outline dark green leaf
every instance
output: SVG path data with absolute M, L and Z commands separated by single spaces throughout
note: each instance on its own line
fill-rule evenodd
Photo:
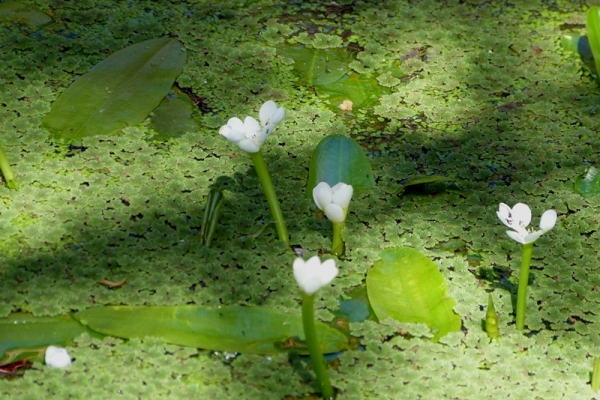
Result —
M 159 38 L 138 43 L 116 52 L 95 66 L 86 74 L 80 77 L 68 87 L 52 105 L 52 110 L 44 119 L 43 126 L 51 131 L 55 137 L 65 139 L 78 139 L 88 136 L 113 133 L 127 126 L 139 124 L 153 111 L 169 91 L 175 79 L 182 70 L 185 60 L 185 52 L 180 42 L 170 38 Z
M 37 7 L 17 1 L 8 1 L 0 3 L 0 19 L 4 20 L 17 21 L 22 22 L 32 28 L 37 28 L 52 22 L 52 18 L 47 14 L 43 12 Z
M 585 198 L 590 198 L 595 196 L 600 193 L 600 177 L 599 170 L 592 166 L 583 174 L 577 177 L 574 184 L 574 191 L 580 195 Z
M 43 352 L 48 345 L 64 345 L 83 333 L 90 333 L 90 331 L 75 320 L 70 316 L 42 317 L 35 317 L 29 314 L 23 314 L 19 313 L 10 315 L 6 318 L 0 318 L 0 365 L 15 362 L 32 355 L 36 355 Z
M 152 140 L 164 140 L 178 137 L 188 132 L 195 132 L 199 130 L 199 124 L 194 118 L 196 107 L 190 98 L 176 87 L 174 87 L 167 97 L 160 103 L 159 107 L 155 110 L 151 119 L 151 127 L 160 134 L 153 137 Z
M 319 182 L 325 182 L 332 186 L 340 182 L 352 185 L 354 190 L 356 190 L 374 187 L 375 182 L 370 163 L 361 147 L 353 140 L 344 136 L 338 135 L 334 135 L 324 138 L 318 145 L 313 152 L 311 160 L 307 188 L 307 197 L 312 198 L 312 190 Z
M 126 306 L 102 307 L 81 311 L 75 314 L 75 318 L 90 328 L 104 334 L 124 338 L 143 338 L 147 336 L 158 337 L 168 343 L 211 350 L 263 354 L 270 354 L 283 350 L 275 344 L 289 341 L 294 342 L 293 338 L 304 338 L 301 316 L 284 314 L 275 310 L 259 307 L 249 307 L 235 306 L 212 309 L 201 306 L 187 305 L 183 306 Z M 347 347 L 347 338 L 340 332 L 322 323 L 317 323 L 318 336 L 324 353 L 337 352 Z
M 452 311 L 455 304 L 453 299 L 446 296 L 446 286 L 443 277 L 433 262 L 428 258 L 415 249 L 405 247 L 387 249 L 381 252 L 381 260 L 377 261 L 367 274 L 367 289 L 371 305 L 378 319 L 392 318 L 401 322 L 424 323 L 428 325 L 434 334 L 433 340 L 437 341 L 447 333 L 459 331 L 461 327 L 461 318 Z
M 430 175 L 432 176 L 427 176 L 413 179 L 405 183 L 395 194 L 401 194 L 405 192 L 408 188 L 413 187 L 417 188 L 418 187 L 422 187 L 428 184 L 433 184 L 443 182 L 452 182 L 456 179 L 443 176 L 435 175 Z M 445 186 L 440 187 L 432 187 L 435 193 L 445 190 Z

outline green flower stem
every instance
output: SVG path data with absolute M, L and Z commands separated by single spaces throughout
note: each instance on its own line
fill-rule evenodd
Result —
M 591 382 L 592 390 L 597 393 L 600 388 L 600 358 L 595 358 L 594 362 Z
M 533 246 L 533 242 L 523 245 L 523 253 L 519 279 L 517 300 L 516 319 L 516 326 L 517 330 L 523 330 L 525 323 L 527 288 L 528 284 L 530 267 Z
M 333 235 L 332 242 L 331 253 L 339 257 L 343 255 L 344 251 L 344 244 L 342 238 L 342 232 L 344 228 L 344 222 L 336 223 L 332 221 L 333 229 Z
M 333 399 L 333 389 L 330 382 L 323 354 L 320 349 L 316 331 L 314 311 L 314 295 L 309 295 L 303 292 L 302 305 L 302 311 L 303 325 L 305 336 L 313 366 L 321 392 L 323 399 Z
M 251 158 L 262 185 L 266 197 L 273 217 L 274 219 L 279 239 L 290 246 L 289 237 L 284 219 L 280 207 L 275 190 L 262 155 L 260 150 L 255 153 L 250 153 Z
M 19 187 L 17 180 L 16 182 L 16 177 L 12 169 L 4 151 L 4 150 L 0 144 L 0 169 L 4 178 L 7 187 L 11 189 L 18 189 Z

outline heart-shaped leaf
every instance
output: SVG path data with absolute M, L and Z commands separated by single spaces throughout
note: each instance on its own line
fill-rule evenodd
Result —
M 596 168 L 592 166 L 583 174 L 577 177 L 574 184 L 574 191 L 580 195 L 585 198 L 590 198 L 600 194 L 600 171 Z
M 284 314 L 275 310 L 259 307 L 250 307 L 234 306 L 215 309 L 193 305 L 183 306 L 112 306 L 93 308 L 76 313 L 74 317 L 91 329 L 104 334 L 124 338 L 143 338 L 147 336 L 158 337 L 168 343 L 211 350 L 261 354 L 269 354 L 294 348 L 295 338 L 304 338 L 304 334 L 301 316 Z M 317 329 L 322 351 L 327 354 L 347 348 L 347 339 L 344 334 L 322 323 L 317 323 Z M 302 353 L 307 352 L 301 348 L 295 348 Z
M 169 38 L 159 38 L 138 43 L 116 52 L 93 67 L 90 71 L 73 82 L 52 105 L 50 113 L 43 119 L 43 126 L 52 132 L 55 137 L 70 140 L 96 135 L 113 133 L 127 126 L 139 124 L 154 110 L 169 91 L 175 79 L 182 71 L 186 56 L 182 45 L 179 41 Z
M 428 258 L 415 249 L 403 247 L 387 249 L 381 252 L 380 258 L 367 273 L 367 289 L 370 303 L 378 319 L 392 318 L 400 322 L 421 323 L 427 324 L 434 334 L 433 340 L 437 341 L 447 333 L 459 331 L 461 327 L 461 318 L 452 310 L 456 302 L 451 298 L 446 296 L 446 286 L 443 277 L 434 263 Z
M 353 140 L 341 135 L 333 135 L 325 138 L 320 142 L 313 152 L 310 165 L 308 182 L 307 187 L 307 197 L 312 199 L 312 190 L 319 182 L 325 182 L 332 186 L 340 182 L 352 185 L 354 190 L 356 190 L 374 187 L 375 182 L 370 163 L 361 147 Z

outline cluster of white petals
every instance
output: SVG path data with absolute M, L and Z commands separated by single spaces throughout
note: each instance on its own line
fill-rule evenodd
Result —
M 282 106 L 278 108 L 275 102 L 270 100 L 264 103 L 261 108 L 259 114 L 259 121 L 252 117 L 248 116 L 242 121 L 236 117 L 229 119 L 226 125 L 222 126 L 218 133 L 237 145 L 243 150 L 250 153 L 256 153 L 271 133 L 277 124 L 281 122 L 285 116 L 285 110 Z
M 523 203 L 517 203 L 512 209 L 504 203 L 500 203 L 497 215 L 504 224 L 514 230 L 506 232 L 508 236 L 519 243 L 524 244 L 534 243 L 540 236 L 550 230 L 555 226 L 557 219 L 557 214 L 555 210 L 548 210 L 543 213 L 540 223 L 540 229 L 535 231 L 527 228 L 531 221 L 532 217 L 530 207 Z
M 333 259 L 329 259 L 322 263 L 320 261 L 319 256 L 313 256 L 307 261 L 305 261 L 301 258 L 296 258 L 293 264 L 293 273 L 297 283 L 303 292 L 311 296 L 324 286 L 330 283 L 338 274 L 338 270 Z
M 46 349 L 45 356 L 45 362 L 48 366 L 56 368 L 63 368 L 67 367 L 71 365 L 71 359 L 66 349 L 60 347 L 54 346 L 50 346 Z
M 313 198 L 317 207 L 323 211 L 329 220 L 336 223 L 340 223 L 345 220 L 348 210 L 349 204 L 353 194 L 353 187 L 341 182 L 331 187 L 325 182 L 320 182 L 313 190 Z

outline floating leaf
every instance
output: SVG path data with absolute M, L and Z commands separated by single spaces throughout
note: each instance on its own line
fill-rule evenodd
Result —
M 367 274 L 367 287 L 370 303 L 378 319 L 382 320 L 390 317 L 401 322 L 424 323 L 430 327 L 435 335 L 433 340 L 437 341 L 449 332 L 459 331 L 461 327 L 461 318 L 452 310 L 455 303 L 453 299 L 446 296 L 446 286 L 443 277 L 433 262 L 418 251 L 411 248 L 403 247 L 386 249 L 380 253 L 381 260 L 377 261 Z
M 307 188 L 307 196 L 312 199 L 312 190 L 319 182 L 325 182 L 332 186 L 340 182 L 352 185 L 355 190 L 375 187 L 375 182 L 370 163 L 361 147 L 353 140 L 341 135 L 334 135 L 324 138 L 318 145 L 313 152 L 311 160 Z
M 0 365 L 12 363 L 31 356 L 35 356 L 49 345 L 64 345 L 83 333 L 90 333 L 90 331 L 75 320 L 70 316 L 42 317 L 35 317 L 29 314 L 23 314 L 19 313 L 10 315 L 6 318 L 0 318 Z
M 91 329 L 104 334 L 124 338 L 143 338 L 147 336 L 158 337 L 168 343 L 211 350 L 261 354 L 269 354 L 290 349 L 276 344 L 296 342 L 294 338 L 304 338 L 301 316 L 284 314 L 275 310 L 259 307 L 249 307 L 235 306 L 212 309 L 202 306 L 187 305 L 183 306 L 111 306 L 94 308 L 78 312 L 73 316 Z M 347 348 L 347 338 L 340 332 L 322 323 L 317 323 L 317 329 L 323 353 L 330 353 Z
M 300 82 L 308 86 L 314 86 L 318 95 L 328 97 L 332 108 L 339 111 L 341 105 L 346 104 L 341 109 L 348 111 L 369 107 L 375 104 L 383 94 L 390 93 L 380 85 L 377 80 L 369 76 L 352 73 L 349 65 L 354 59 L 346 49 L 335 48 L 331 49 L 313 49 L 298 45 L 293 46 L 287 45 L 277 47 L 277 53 L 281 56 L 294 59 L 294 69 L 300 78 Z
M 17 21 L 22 22 L 32 28 L 37 28 L 52 22 L 52 18 L 47 14 L 43 12 L 37 7 L 17 1 L 7 1 L 0 3 L 0 19 L 4 20 Z
M 195 132 L 199 130 L 199 124 L 194 118 L 196 107 L 192 100 L 184 93 L 176 87 L 174 87 L 155 110 L 151 119 L 151 125 L 153 129 L 159 133 L 159 135 L 153 136 L 152 140 L 164 140 L 178 137 L 188 132 Z
M 577 177 L 574 184 L 574 192 L 580 194 L 584 198 L 590 198 L 600 194 L 600 177 L 599 170 L 595 167 L 592 166 L 583 174 Z
M 138 43 L 116 52 L 95 66 L 90 71 L 73 82 L 52 105 L 52 109 L 43 121 L 43 126 L 51 131 L 57 138 L 68 139 L 78 139 L 88 136 L 113 133 L 127 126 L 138 124 L 144 120 L 157 106 L 169 91 L 175 79 L 182 71 L 186 55 L 180 42 L 170 38 L 159 38 Z
M 453 178 L 437 175 L 431 175 L 410 180 L 404 184 L 402 186 L 395 194 L 403 194 L 408 188 L 413 187 L 422 187 L 428 184 L 433 184 L 443 182 L 451 182 L 456 180 Z M 431 189 L 435 193 L 445 190 L 445 186 L 441 187 L 431 187 L 429 193 L 431 193 Z

